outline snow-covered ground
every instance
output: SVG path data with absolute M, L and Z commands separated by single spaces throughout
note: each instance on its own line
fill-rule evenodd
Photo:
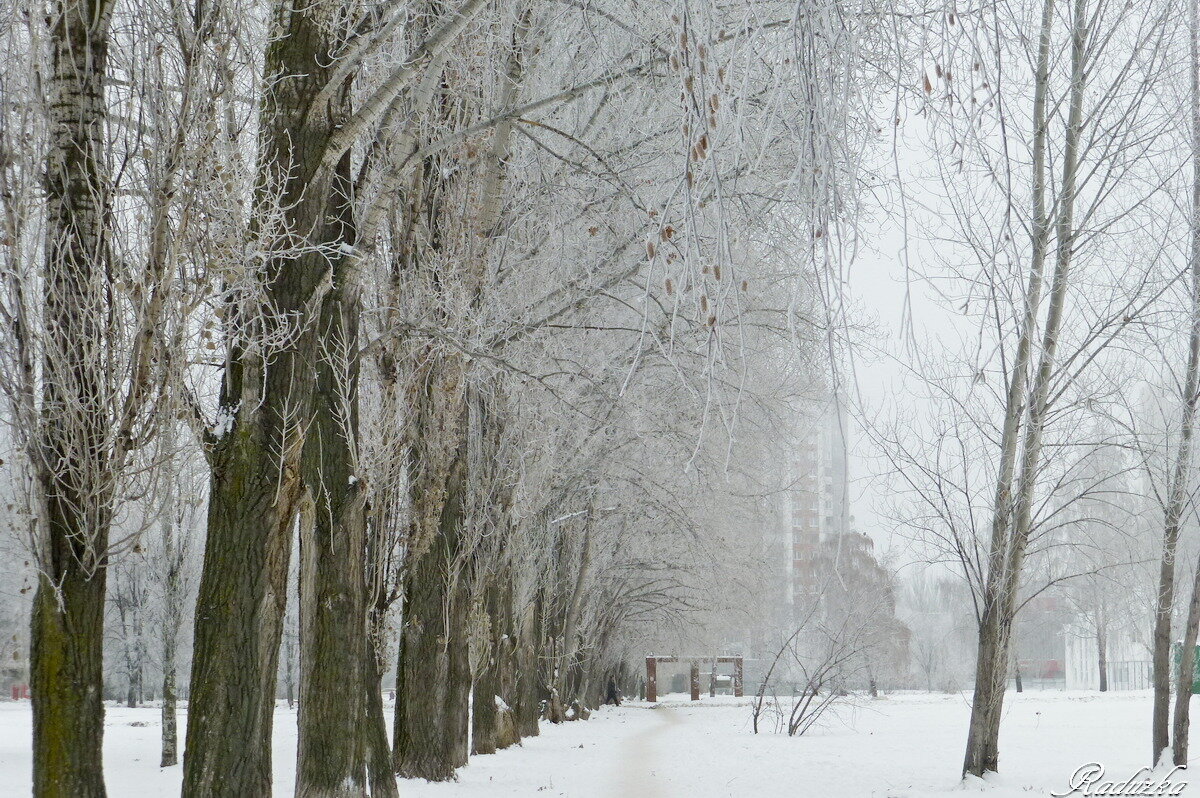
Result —
M 404 798 L 454 798 L 458 796 L 539 796 L 664 798 L 742 796 L 926 798 L 980 792 L 992 798 L 1015 798 L 1066 792 L 1075 769 L 1093 761 L 1106 767 L 1105 781 L 1125 781 L 1147 760 L 1150 697 L 1147 692 L 1107 693 L 1028 692 L 1008 695 L 1001 742 L 1001 776 L 988 782 L 961 783 L 958 779 L 968 714 L 965 695 L 897 694 L 845 707 L 820 728 L 798 738 L 750 732 L 748 704 L 721 697 L 692 704 L 683 696 L 670 696 L 656 707 L 637 703 L 599 711 L 589 721 L 544 727 L 541 735 L 498 755 L 474 758 L 455 783 L 406 782 L 401 785 Z M 178 796 L 180 768 L 158 768 L 159 715 L 154 708 L 132 709 L 108 707 L 105 738 L 105 765 L 110 795 L 119 798 Z M 0 702 L 0 797 L 27 795 L 30 789 L 30 705 Z M 292 795 L 295 748 L 295 712 L 281 706 L 277 711 L 274 745 L 277 797 Z M 1200 796 L 1200 775 L 1183 794 Z M 1171 779 L 1176 785 L 1188 779 L 1182 771 Z

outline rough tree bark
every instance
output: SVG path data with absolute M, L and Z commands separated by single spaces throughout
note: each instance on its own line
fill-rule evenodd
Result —
M 317 325 L 318 351 L 313 414 L 303 453 L 303 478 L 312 503 L 311 523 L 301 524 L 300 647 L 300 700 L 296 798 L 361 798 L 367 794 L 365 751 L 366 694 L 354 687 L 362 683 L 367 650 L 365 484 L 358 476 L 354 459 L 358 437 L 358 336 L 360 305 L 357 288 L 350 262 L 343 258 L 335 265 L 332 288 L 324 297 Z M 347 153 L 336 172 L 332 192 L 337 202 L 345 242 L 353 240 L 350 159 Z M 342 117 L 350 114 L 348 83 L 341 92 Z
M 430 547 L 409 566 L 405 578 L 404 618 L 398 667 L 396 715 L 393 754 L 396 772 L 405 777 L 441 781 L 453 779 L 455 769 L 467 762 L 467 720 L 470 682 L 467 631 L 467 600 L 459 578 L 455 577 L 463 516 L 465 463 L 460 453 L 452 462 L 447 481 L 446 497 Z
M 106 172 L 104 83 L 108 67 L 110 0 L 59 0 L 49 16 L 50 71 L 47 82 L 50 135 L 46 167 L 46 298 L 44 310 L 48 378 L 43 383 L 43 419 L 48 429 L 36 462 L 42 534 L 39 577 L 32 610 L 30 676 L 33 700 L 33 795 L 46 798 L 100 798 L 105 795 L 102 766 L 103 696 L 102 657 L 110 489 L 95 492 L 106 468 L 104 449 L 107 415 L 104 392 L 94 365 L 94 342 L 105 340 L 99 323 L 97 287 L 107 280 L 109 249 L 109 183 Z
M 291 535 L 302 492 L 301 457 L 310 416 L 315 362 L 315 326 L 309 317 L 331 285 L 340 242 L 349 241 L 339 209 L 345 200 L 331 189 L 332 172 L 324 163 L 328 142 L 341 123 L 338 102 L 311 107 L 337 62 L 329 56 L 339 23 L 338 9 L 331 4 L 278 4 L 276 33 L 266 51 L 259 151 L 260 186 L 256 200 L 256 224 L 279 208 L 292 234 L 308 245 L 273 254 L 268 260 L 265 293 L 278 317 L 296 325 L 295 334 L 269 352 L 239 340 L 231 344 L 220 397 L 221 417 L 231 419 L 230 429 L 211 443 L 208 534 L 196 613 L 192 686 L 184 764 L 183 794 L 189 798 L 271 796 L 270 747 L 280 636 L 285 606 Z M 266 324 L 251 308 L 244 324 Z
M 539 735 L 539 706 L 542 688 L 540 655 L 542 639 L 542 619 L 543 589 L 539 587 L 534 599 L 526 609 L 522 616 L 516 653 L 517 673 L 513 708 L 516 716 L 518 733 L 522 737 L 530 737 Z
M 496 700 L 501 691 L 500 675 L 505 633 L 507 629 L 505 615 L 502 609 L 501 588 L 496 578 L 489 578 L 483 590 L 483 604 L 488 620 L 488 638 L 483 646 L 485 650 L 473 683 L 471 747 L 471 754 L 475 755 L 496 753 L 497 748 L 497 729 L 500 717 Z
M 377 654 L 369 645 L 362 671 L 365 688 L 364 694 L 365 720 L 363 739 L 369 786 L 371 798 L 398 798 L 399 793 L 393 768 L 391 752 L 388 742 L 381 688 L 383 671 Z

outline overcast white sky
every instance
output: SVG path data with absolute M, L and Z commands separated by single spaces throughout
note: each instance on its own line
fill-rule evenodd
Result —
M 896 412 L 919 414 L 920 403 L 906 387 L 905 364 L 912 362 L 914 346 L 923 348 L 942 341 L 958 343 L 957 318 L 939 303 L 926 282 L 908 276 L 908 266 L 917 270 L 934 252 L 910 214 L 906 236 L 904 205 L 899 191 L 895 163 L 882 163 L 878 174 L 879 190 L 865 209 L 867 220 L 859 227 L 862 246 L 846 274 L 845 291 L 853 322 L 866 321 L 870 331 L 858 337 L 848 375 L 858 412 L 852 413 L 850 428 L 851 512 L 859 529 L 870 534 L 883 549 L 904 543 L 890 538 L 887 521 L 880 517 L 881 485 L 874 477 L 882 466 L 862 426 L 869 421 L 891 418 Z M 917 191 L 913 184 L 930 157 L 923 138 L 901 129 L 895 142 L 901 171 L 899 179 L 907 183 L 910 197 Z M 926 213 L 929 209 L 927 192 L 921 192 Z M 924 129 L 923 120 L 911 126 Z M 890 148 L 891 139 L 880 144 Z M 910 198 L 908 210 L 916 209 Z

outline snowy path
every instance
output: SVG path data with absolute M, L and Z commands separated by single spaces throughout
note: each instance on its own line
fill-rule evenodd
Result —
M 822 727 L 801 738 L 750 733 L 748 706 L 720 698 L 693 704 L 675 699 L 653 708 L 644 704 L 602 709 L 588 721 L 543 726 L 541 734 L 497 755 L 473 758 L 454 783 L 401 782 L 402 798 L 488 798 L 500 796 L 591 798 L 956 798 L 981 792 L 988 798 L 1031 798 L 1065 790 L 1074 769 L 1088 762 L 1104 763 L 1109 779 L 1128 779 L 1144 762 L 1151 696 L 1147 693 L 1030 693 L 1008 696 L 1001 743 L 1002 776 L 989 783 L 962 784 L 958 777 L 968 715 L 966 696 L 958 695 L 897 695 L 845 708 Z M 158 769 L 158 710 L 108 707 L 104 751 L 109 793 L 114 798 L 174 798 L 179 795 L 180 768 Z M 0 702 L 0 798 L 30 794 L 29 703 Z M 277 709 L 274 743 L 277 798 L 291 798 L 295 757 L 295 710 Z M 1200 778 L 1182 794 L 1200 798 Z
M 661 763 L 669 760 L 672 728 L 681 722 L 680 714 L 674 708 L 664 706 L 649 710 L 656 721 L 655 725 L 642 731 L 631 737 L 624 743 L 624 750 L 620 765 L 621 780 L 620 795 L 642 795 L 648 798 L 666 798 L 669 794 L 669 785 L 658 776 Z

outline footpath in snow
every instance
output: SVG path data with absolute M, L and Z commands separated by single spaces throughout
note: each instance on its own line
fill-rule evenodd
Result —
M 401 782 L 404 798 L 455 798 L 459 796 L 568 796 L 572 798 L 694 798 L 768 796 L 811 798 L 928 798 L 980 793 L 995 798 L 1022 798 L 1066 792 L 1075 769 L 1094 761 L 1105 766 L 1105 780 L 1127 780 L 1146 762 L 1150 693 L 1086 693 L 1032 692 L 1007 696 L 1001 748 L 1002 775 L 992 781 L 961 783 L 958 778 L 968 716 L 967 698 L 962 695 L 902 694 L 847 705 L 803 737 L 751 733 L 749 703 L 726 698 L 706 699 L 697 705 L 675 695 L 655 706 L 635 703 L 599 710 L 589 721 L 542 726 L 542 734 L 497 755 L 473 758 L 454 783 Z M 117 798 L 142 798 L 179 795 L 180 768 L 158 769 L 159 719 L 157 709 L 108 707 L 105 742 L 105 764 L 110 796 Z M 0 704 L 0 797 L 30 794 L 30 715 L 28 702 Z M 295 750 L 295 712 L 282 707 L 277 712 L 274 745 L 277 796 L 291 796 Z M 1197 779 L 1181 793 L 1200 797 L 1200 767 L 1192 767 Z M 1175 785 L 1188 780 L 1186 771 L 1173 777 Z

